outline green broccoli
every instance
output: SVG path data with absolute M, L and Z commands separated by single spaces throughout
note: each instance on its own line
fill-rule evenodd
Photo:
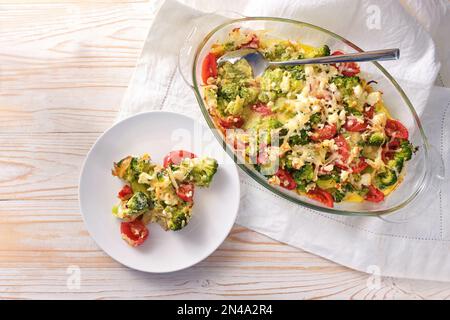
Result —
M 387 169 L 375 176 L 375 184 L 381 189 L 385 189 L 395 184 L 398 180 L 396 171 L 391 169 Z
M 236 99 L 236 98 L 239 94 L 239 85 L 238 83 L 230 82 L 231 83 L 226 83 L 219 87 L 218 93 L 218 97 L 222 98 L 226 101 L 232 101 Z
M 123 214 L 124 217 L 136 217 L 147 211 L 152 208 L 151 207 L 151 202 L 149 197 L 143 192 L 138 192 L 134 193 L 132 197 L 127 201 L 126 205 L 126 209 L 124 209 Z
M 154 166 L 150 161 L 150 157 L 146 154 L 138 158 L 129 156 L 121 160 L 117 163 L 114 163 L 113 175 L 117 176 L 122 179 L 126 180 L 128 182 L 132 183 L 138 180 L 139 176 L 143 171 L 147 173 L 151 171 Z
M 345 191 L 337 189 L 333 189 L 331 193 L 333 197 L 335 202 L 337 203 L 342 202 L 346 195 Z
M 361 79 L 357 76 L 348 77 L 346 76 L 337 76 L 330 81 L 335 84 L 340 91 L 343 96 L 350 96 L 354 94 L 353 88 L 361 84 Z
M 306 130 L 301 130 L 299 134 L 291 136 L 288 141 L 290 145 L 305 145 L 309 143 L 310 142 L 310 138 L 308 135 Z
M 188 175 L 189 179 L 197 186 L 202 187 L 208 187 L 211 182 L 213 177 L 217 171 L 218 165 L 217 160 L 207 157 L 202 158 L 184 159 L 181 165 L 190 168 L 190 171 Z
M 322 118 L 320 113 L 316 113 L 312 115 L 311 115 L 309 123 L 310 127 L 311 126 L 318 124 L 322 121 Z
M 395 153 L 393 159 L 388 161 L 388 166 L 389 168 L 397 170 L 397 173 L 400 173 L 402 170 L 405 162 L 410 160 L 412 158 L 412 154 L 414 151 L 414 147 L 409 141 L 405 140 L 401 142 L 400 147 Z
M 308 183 L 312 181 L 314 178 L 314 169 L 311 163 L 307 163 L 298 170 L 294 171 L 293 176 L 294 179 L 298 186 L 304 186 Z
M 305 80 L 306 78 L 304 67 L 303 65 L 298 65 L 296 66 L 289 66 L 283 67 L 283 70 L 287 70 L 290 74 L 292 78 L 292 79 L 299 80 Z
M 384 133 L 379 132 L 375 132 L 370 136 L 368 140 L 368 144 L 372 146 L 380 146 L 386 141 L 386 137 Z
M 164 209 L 169 216 L 169 217 L 166 221 L 167 228 L 173 231 L 176 231 L 181 229 L 185 227 L 188 223 L 190 219 L 190 211 L 189 207 L 185 206 L 180 207 L 168 206 Z
M 325 45 L 321 47 L 314 50 L 315 51 L 314 56 L 315 57 L 319 57 L 330 56 L 330 49 L 328 45 Z
M 322 189 L 328 189 L 335 188 L 338 181 L 337 176 L 327 175 L 323 175 L 325 176 L 321 176 L 316 182 L 317 186 L 321 188 Z

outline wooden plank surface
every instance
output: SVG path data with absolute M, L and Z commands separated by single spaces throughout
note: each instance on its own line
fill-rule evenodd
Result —
M 301 250 L 284 245 L 237 225 L 222 246 L 209 258 L 188 270 L 164 275 L 145 274 L 125 268 L 104 254 L 86 232 L 78 207 L 77 190 L 79 172 L 86 153 L 97 137 L 112 124 L 156 9 L 151 1 L 17 1 L 0 1 L 0 273 L 0 298 L 155 298 L 162 299 L 183 298 L 328 299 L 403 299 L 449 299 L 450 284 L 383 278 L 379 286 L 371 287 L 372 276 L 351 270 Z M 70 282 L 73 269 L 80 274 L 79 287 Z

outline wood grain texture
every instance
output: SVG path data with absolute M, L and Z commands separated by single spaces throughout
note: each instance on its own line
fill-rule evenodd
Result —
M 298 249 L 284 245 L 236 225 L 227 239 L 213 255 L 190 269 L 165 275 L 146 274 L 125 268 L 104 254 L 91 239 L 85 228 L 78 208 L 77 189 L 79 172 L 86 153 L 99 135 L 112 124 L 125 89 L 133 71 L 156 7 L 150 1 L 0 1 L 0 288 L 0 298 L 22 299 L 27 298 L 127 298 L 184 299 L 191 298 L 212 299 L 225 298 L 284 299 L 446 299 L 450 298 L 450 284 L 384 278 L 377 289 L 370 289 L 370 275 L 354 271 Z M 76 265 L 81 271 L 80 288 L 70 289 L 67 269 Z

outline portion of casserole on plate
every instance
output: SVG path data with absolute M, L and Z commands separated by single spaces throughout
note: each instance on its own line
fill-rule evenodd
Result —
M 344 54 L 339 51 L 330 52 L 329 46 L 315 48 L 295 41 L 271 38 L 266 31 L 243 30 L 235 27 L 224 42 L 213 44 L 202 65 L 202 75 L 205 102 L 218 128 L 226 135 L 226 139 L 243 158 L 268 178 L 268 182 L 309 197 L 331 207 L 337 202 L 346 201 L 360 202 L 365 201 L 380 202 L 396 188 L 401 181 L 405 171 L 405 163 L 410 160 L 415 149 L 409 141 L 408 131 L 400 121 L 391 117 L 382 100 L 382 92 L 374 89 L 371 82 L 361 78 L 359 65 L 355 63 L 342 63 L 334 65 L 314 65 L 268 68 L 261 77 L 254 78 L 249 64 L 243 58 L 234 64 L 228 62 L 218 67 L 216 60 L 224 53 L 242 48 L 253 48 L 261 52 L 268 60 L 278 61 Z
M 177 231 L 185 227 L 191 219 L 195 187 L 208 187 L 217 171 L 218 164 L 215 159 L 208 157 L 198 157 L 193 153 L 182 150 L 177 150 L 169 153 L 164 159 L 163 166 L 153 163 L 149 155 L 145 154 L 139 157 L 128 156 L 115 164 L 111 174 L 121 179 L 125 183 L 118 194 L 119 203 L 112 208 L 113 215 L 122 220 L 121 225 L 122 238 L 132 246 L 140 246 L 147 238 L 149 233 L 146 225 L 153 222 L 157 223 L 165 230 Z

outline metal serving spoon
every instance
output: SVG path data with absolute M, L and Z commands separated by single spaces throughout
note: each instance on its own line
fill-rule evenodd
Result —
M 284 61 L 268 61 L 258 50 L 247 48 L 245 49 L 241 49 L 227 53 L 220 57 L 217 61 L 218 65 L 228 62 L 233 64 L 242 59 L 246 59 L 252 69 L 254 77 L 260 76 L 268 67 L 275 66 L 287 66 L 313 64 L 330 64 L 346 62 L 382 61 L 387 60 L 395 60 L 400 58 L 400 49 L 388 49 L 340 55 L 328 56 L 315 58 Z

